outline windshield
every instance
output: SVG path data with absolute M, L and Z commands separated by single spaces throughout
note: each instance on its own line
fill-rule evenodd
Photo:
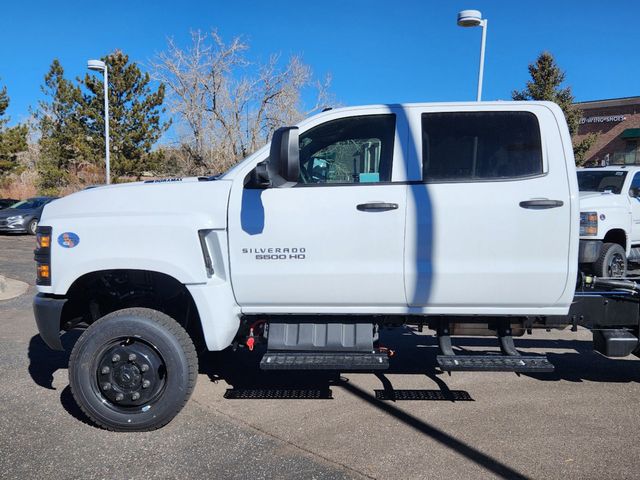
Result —
M 16 203 L 10 206 L 10 208 L 17 209 L 32 209 L 40 207 L 41 205 L 45 203 L 45 201 L 44 200 L 34 199 L 26 199 L 28 200 L 19 201 Z
M 627 173 L 626 171 L 582 171 L 577 174 L 579 187 L 579 191 L 583 192 L 609 192 L 620 195 Z

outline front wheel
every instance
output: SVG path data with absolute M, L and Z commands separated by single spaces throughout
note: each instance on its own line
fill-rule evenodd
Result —
M 627 266 L 627 262 L 625 250 L 619 244 L 611 243 L 604 243 L 598 259 L 594 264 L 594 272 L 596 276 L 603 277 L 609 277 L 618 278 L 626 276 Z
M 34 218 L 28 223 L 27 228 L 27 232 L 31 235 L 36 235 L 37 231 L 38 221 L 39 220 Z
M 161 312 L 144 308 L 128 308 L 111 313 L 92 324 L 78 340 L 72 351 L 69 362 L 69 381 L 73 397 L 86 415 L 99 426 L 114 431 L 148 431 L 162 427 L 172 420 L 182 408 L 189 398 L 195 385 L 198 369 L 196 353 L 191 339 L 183 328 L 171 318 Z

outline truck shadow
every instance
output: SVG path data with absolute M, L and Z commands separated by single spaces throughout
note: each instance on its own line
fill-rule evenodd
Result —
M 384 414 L 394 418 L 414 430 L 471 461 L 499 478 L 510 479 L 523 479 L 527 477 L 510 466 L 462 441 L 454 436 L 395 406 L 394 402 L 400 400 L 445 400 L 453 402 L 461 400 L 474 401 L 467 392 L 449 390 L 447 384 L 435 373 L 433 361 L 428 367 L 420 369 L 400 362 L 393 362 L 390 371 L 376 374 L 383 388 L 375 391 L 375 395 L 351 382 L 340 374 L 321 372 L 261 372 L 259 366 L 262 351 L 247 352 L 249 351 L 208 353 L 201 360 L 201 372 L 207 374 L 212 381 L 224 380 L 230 387 L 225 394 L 226 399 L 332 399 L 331 388 L 339 388 L 366 404 L 377 409 Z M 407 372 L 424 374 L 437 384 L 439 390 L 395 390 L 386 373 L 403 373 Z M 425 362 L 430 354 L 424 350 L 419 352 L 420 360 Z
M 225 398 L 232 399 L 332 399 L 330 386 L 340 381 L 340 374 L 331 372 L 288 371 L 274 372 L 265 372 L 260 370 L 259 363 L 264 352 L 264 348 L 257 348 L 252 352 L 244 350 L 234 352 L 228 349 L 221 352 L 207 352 L 200 355 L 199 362 L 201 374 L 205 374 L 214 382 L 224 381 L 230 386 L 225 393 Z
M 252 352 L 244 350 L 236 351 L 210 352 L 200 355 L 200 373 L 205 374 L 214 382 L 224 381 L 229 387 L 223 397 L 229 400 L 255 399 L 310 400 L 333 400 L 331 387 L 342 386 L 349 381 L 340 374 L 350 372 L 311 371 L 262 371 L 259 365 L 265 348 L 258 348 Z M 413 356 L 404 360 L 394 358 L 389 369 L 381 372 L 359 372 L 365 375 L 375 375 L 380 382 L 380 389 L 374 390 L 376 399 L 391 401 L 413 400 L 432 401 L 474 401 L 467 391 L 450 390 L 445 381 L 440 378 L 443 374 L 436 370 L 433 356 L 430 351 L 422 350 L 417 352 L 419 357 Z M 425 376 L 435 383 L 436 389 L 395 389 L 388 374 L 412 374 Z
M 34 382 L 39 386 L 46 389 L 57 390 L 53 385 L 53 381 L 55 372 L 61 369 L 67 369 L 71 351 L 75 343 L 82 333 L 82 330 L 72 330 L 61 337 L 63 347 L 64 351 L 55 351 L 50 349 L 44 342 L 39 335 L 33 336 L 29 343 L 28 351 L 29 363 L 28 372 Z M 64 409 L 71 415 L 78 420 L 88 425 L 94 425 L 79 407 L 74 400 L 69 386 L 67 384 L 62 390 L 60 394 L 60 402 Z
M 38 385 L 46 389 L 55 390 L 53 386 L 53 376 L 56 371 L 60 369 L 67 369 L 71 350 L 83 331 L 81 330 L 72 330 L 61 337 L 62 344 L 65 350 L 61 351 L 56 351 L 51 349 L 47 346 L 39 335 L 34 335 L 29 342 L 28 351 L 29 364 L 28 371 L 33 381 Z
M 256 398 L 308 399 L 331 398 L 330 386 L 341 384 L 343 380 L 339 373 L 308 371 L 261 371 L 258 365 L 265 349 L 258 347 L 253 353 L 243 349 L 234 352 L 228 350 L 203 354 L 200 363 L 200 373 L 206 374 L 213 381 L 224 380 L 230 387 L 224 395 L 229 399 Z M 375 390 L 376 398 L 387 400 L 443 400 L 456 401 L 473 400 L 468 392 L 449 390 L 443 372 L 437 367 L 436 358 L 438 350 L 435 336 L 419 334 L 411 328 L 403 328 L 392 331 L 382 330 L 380 337 L 382 345 L 398 353 L 391 358 L 389 369 L 376 375 L 381 383 L 381 390 Z M 546 339 L 521 337 L 516 340 L 516 346 L 521 352 L 544 353 L 555 367 L 554 373 L 536 373 L 520 374 L 542 381 L 554 381 L 618 383 L 640 382 L 640 362 L 633 357 L 618 359 L 607 358 L 593 351 L 591 341 Z M 434 390 L 420 390 L 402 391 L 394 389 L 388 375 L 409 374 L 426 376 L 434 382 L 438 388 Z M 479 349 L 499 352 L 497 340 L 489 337 L 453 337 L 454 349 L 461 353 L 468 353 Z M 501 375 L 516 375 L 506 372 Z

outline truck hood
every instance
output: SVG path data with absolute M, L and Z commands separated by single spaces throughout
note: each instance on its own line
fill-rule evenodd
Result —
M 96 219 L 102 217 L 165 217 L 169 223 L 172 218 L 179 217 L 183 220 L 191 216 L 194 229 L 226 229 L 227 207 L 231 181 L 202 178 L 183 178 L 121 184 L 102 186 L 81 191 L 59 199 L 45 206 L 40 223 L 44 225 L 59 219 L 72 219 L 79 222 L 84 218 Z
M 592 210 L 598 211 L 603 209 L 612 208 L 628 208 L 628 203 L 626 198 L 622 195 L 618 194 L 595 192 L 580 192 L 579 196 L 580 198 L 580 207 L 581 211 Z

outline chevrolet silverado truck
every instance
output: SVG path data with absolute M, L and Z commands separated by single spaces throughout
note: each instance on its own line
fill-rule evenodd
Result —
M 545 356 L 518 352 L 513 339 L 537 327 L 548 329 L 583 326 L 593 330 L 594 349 L 608 356 L 625 356 L 638 351 L 638 289 L 636 283 L 625 279 L 603 279 L 578 272 L 581 221 L 578 186 L 570 137 L 561 108 L 548 102 L 478 102 L 364 106 L 330 110 L 274 133 L 270 143 L 222 175 L 113 185 L 78 192 L 47 205 L 38 228 L 36 258 L 38 292 L 33 304 L 40 336 L 52 349 L 62 349 L 61 334 L 74 328 L 85 329 L 70 352 L 69 381 L 75 401 L 95 424 L 116 431 L 153 430 L 166 424 L 180 411 L 193 390 L 198 372 L 197 346 L 210 351 L 243 347 L 261 354 L 260 367 L 265 370 L 300 370 L 374 371 L 388 368 L 393 359 L 380 340 L 380 329 L 406 325 L 432 328 L 438 339 L 437 365 L 444 371 L 548 372 L 554 368 Z M 469 355 L 452 348 L 451 336 L 492 335 L 500 351 Z
M 602 167 L 578 169 L 577 173 L 580 193 L 580 248 L 579 261 L 586 270 L 590 268 L 595 275 L 603 277 L 625 277 L 628 262 L 640 263 L 640 166 L 608 166 Z

